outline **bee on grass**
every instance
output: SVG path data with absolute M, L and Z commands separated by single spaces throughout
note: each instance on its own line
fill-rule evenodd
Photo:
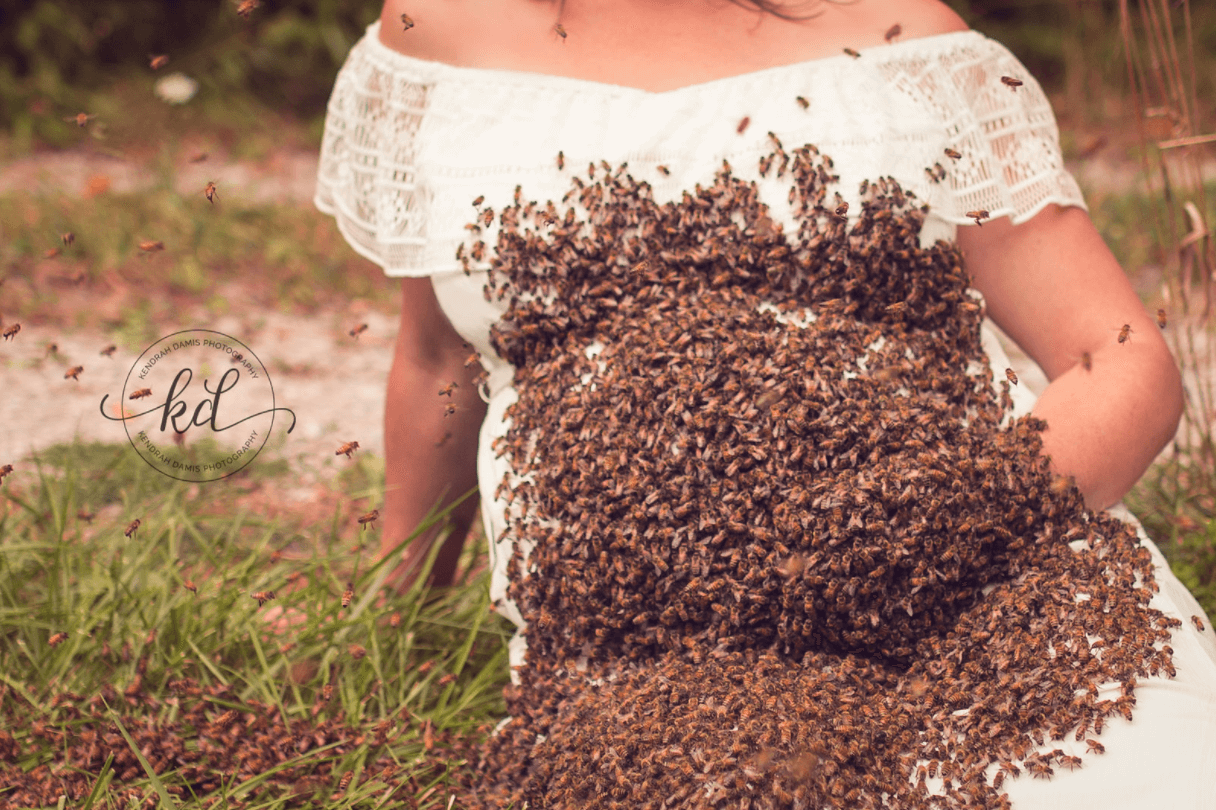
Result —
M 66 373 L 65 371 L 64 379 L 72 379 L 78 381 L 79 377 L 79 374 L 83 372 L 84 368 L 83 366 L 76 366 L 71 368 Z
M 135 391 L 129 395 L 129 400 L 136 400 L 151 396 L 153 392 L 148 388 L 143 388 Z
M 347 609 L 353 600 L 354 594 L 353 583 L 348 583 L 341 597 L 341 605 L 343 609 Z
M 395 629 L 399 627 L 401 622 L 401 616 L 399 612 L 394 612 L 390 617 L 389 623 L 391 628 Z
M 259 608 L 269 601 L 274 600 L 276 596 L 275 592 L 271 590 L 263 591 L 254 592 L 250 595 L 253 599 L 257 600 Z
M 378 509 L 374 509 L 369 512 L 359 517 L 357 521 L 361 526 L 363 528 L 373 527 L 380 514 Z
M 49 637 L 48 642 L 49 646 L 53 647 L 57 646 L 66 640 L 69 636 L 68 632 L 58 632 Z
M 217 189 L 214 181 L 209 181 L 205 186 L 203 194 L 204 193 L 209 202 L 213 204 L 215 196 L 217 195 Z
M 346 771 L 341 778 L 338 785 L 338 792 L 344 792 L 349 787 L 354 775 L 354 771 Z
M 91 523 L 94 518 L 96 517 L 96 513 L 91 513 L 87 511 L 82 509 L 77 511 L 77 519 L 87 522 Z
M 356 441 L 349 441 L 340 446 L 335 453 L 335 455 L 344 455 L 348 458 L 351 458 L 353 453 L 357 451 L 361 445 Z
M 127 538 L 131 538 L 137 531 L 141 524 L 141 519 L 135 519 L 128 525 L 124 531 L 124 536 Z
M 352 643 L 348 647 L 348 651 L 351 657 L 356 660 L 360 660 L 366 656 L 366 649 L 360 645 Z
M 19 323 L 15 323 L 4 329 L 3 334 L 3 339 L 6 341 L 15 337 L 21 331 L 21 326 Z
M 113 356 L 117 349 L 116 345 L 111 344 L 99 352 L 100 356 L 111 357 Z
M 168 55 L 162 54 L 160 55 L 149 55 L 149 65 L 152 70 L 158 70 L 163 67 L 168 63 L 169 59 Z
M 403 13 L 400 15 L 400 19 L 403 25 L 403 31 L 407 31 L 413 28 L 415 24 L 408 14 Z

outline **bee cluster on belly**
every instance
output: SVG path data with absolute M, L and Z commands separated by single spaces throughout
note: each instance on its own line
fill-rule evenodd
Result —
M 1137 678 L 1173 674 L 1168 632 L 1179 623 L 1147 605 L 1156 588 L 1150 555 L 1127 524 L 1087 510 L 1076 486 L 1049 471 L 1036 418 L 1011 419 L 1010 379 L 995 382 L 979 340 L 982 314 L 955 246 L 918 244 L 925 210 L 890 177 L 863 184 L 853 209 L 833 189 L 832 162 L 809 144 L 788 154 L 773 135 L 774 152 L 760 159 L 760 173 L 791 178 L 789 201 L 799 229 L 792 240 L 726 162 L 712 185 L 685 192 L 682 201 L 656 205 L 649 185 L 605 163 L 571 179 L 582 213 L 521 200 L 502 210 L 485 293 L 510 305 L 492 334 L 497 351 L 514 365 L 517 402 L 508 409 L 509 430 L 494 446 L 512 465 L 497 494 L 507 502 L 505 537 L 515 543 L 509 592 L 527 623 L 525 664 L 506 696 L 511 719 L 488 743 L 467 800 L 476 807 L 1008 807 L 1007 778 L 1057 778 L 1103 748 L 1096 738 L 1111 715 L 1131 716 Z M 1121 685 L 1118 698 L 1100 699 L 1099 684 Z M 463 260 L 487 255 L 482 241 Z

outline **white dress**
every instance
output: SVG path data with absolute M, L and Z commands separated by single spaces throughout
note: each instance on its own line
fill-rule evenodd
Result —
M 506 310 L 506 302 L 489 302 L 484 292 L 488 261 L 466 275 L 457 257 L 479 196 L 496 211 L 512 203 L 517 184 L 527 200 L 559 202 L 570 186 L 570 176 L 604 160 L 651 184 L 656 204 L 677 200 L 697 183 L 708 185 L 725 158 L 738 176 L 757 181 L 760 199 L 789 234 L 797 231 L 783 182 L 759 177 L 757 161 L 771 149 L 767 133 L 774 132 L 789 149 L 808 142 L 833 159 L 841 195 L 858 211 L 860 181 L 889 176 L 929 206 L 920 241 L 953 240 L 957 225 L 972 226 L 969 210 L 1024 223 L 1049 204 L 1085 206 L 1079 188 L 1064 168 L 1053 111 L 1037 82 L 1005 47 L 974 31 L 948 33 L 791 65 L 659 93 L 583 80 L 529 73 L 457 67 L 402 55 L 379 42 L 377 21 L 354 47 L 336 80 L 325 123 L 315 205 L 332 216 L 354 249 L 395 277 L 431 276 L 437 300 L 457 332 L 477 349 L 489 374 L 487 414 L 481 430 L 478 463 L 482 510 L 493 566 L 491 594 L 502 612 L 523 628 L 523 618 L 506 596 L 511 545 L 501 541 L 506 506 L 493 496 L 510 468 L 490 447 L 508 429 L 503 414 L 516 399 L 512 367 L 491 348 L 490 328 Z M 1160 589 L 1151 606 L 1184 622 L 1172 639 L 1176 679 L 1153 678 L 1138 685 L 1134 721 L 1113 718 L 1103 736 L 1108 753 L 1078 771 L 1044 781 L 1027 778 L 1005 781 L 1014 808 L 1216 808 L 1216 636 L 1201 609 L 1130 514 L 1121 507 L 1111 511 L 1135 525 L 1154 559 Z M 983 329 L 983 344 L 998 379 L 1009 364 L 991 329 Z M 1013 389 L 1016 416 L 1030 412 L 1035 397 L 1021 385 Z M 511 642 L 511 665 L 522 666 L 526 643 L 519 632 Z M 1004 75 L 1023 81 L 1015 90 L 998 81 Z M 937 163 L 946 173 L 941 183 L 929 175 Z M 494 245 L 496 224 L 479 236 Z M 745 115 L 751 124 L 741 135 L 736 128 Z M 1198 631 L 1190 617 L 1200 617 L 1206 629 Z M 946 147 L 963 155 L 957 160 L 945 156 Z

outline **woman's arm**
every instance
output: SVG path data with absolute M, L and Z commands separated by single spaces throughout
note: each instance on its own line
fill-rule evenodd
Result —
M 441 509 L 477 485 L 476 460 L 479 431 L 486 410 L 473 381 L 482 368 L 478 365 L 468 368 L 463 364 L 472 352 L 455 331 L 437 303 L 430 278 L 406 278 L 402 284 L 402 311 L 393 364 L 390 372 L 385 417 L 386 486 L 381 553 L 387 557 L 407 538 L 442 497 Z M 464 539 L 479 507 L 475 495 L 451 512 L 447 526 L 451 531 L 434 564 L 429 581 L 440 586 L 451 584 Z M 425 557 L 444 525 L 439 525 L 414 540 L 401 554 L 401 561 L 390 574 L 389 581 L 403 591 L 413 579 L 412 571 Z M 458 384 L 450 398 L 437 393 L 452 381 Z M 445 417 L 446 404 L 457 405 L 456 413 Z
M 1052 205 L 1017 227 L 1007 217 L 977 226 L 959 226 L 957 240 L 976 288 L 985 296 L 989 316 L 1039 364 L 1051 382 L 1034 408 L 1034 414 L 1047 421 L 1043 449 L 1058 473 L 1074 477 L 1090 508 L 1102 510 L 1119 502 L 1174 435 L 1183 409 L 1183 395 L 1179 370 L 1153 318 L 1148 315 L 1122 270 L 1083 209 Z M 1130 339 L 1121 344 L 1117 339 L 1122 325 L 1131 325 Z M 1091 356 L 1091 370 L 1086 370 L 1080 361 L 1085 352 Z

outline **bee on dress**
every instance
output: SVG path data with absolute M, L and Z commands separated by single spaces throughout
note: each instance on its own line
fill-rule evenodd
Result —
M 140 250 L 149 253 L 157 252 L 164 249 L 164 245 L 163 241 L 155 240 L 140 241 L 138 246 Z
M 564 27 L 560 23 L 556 23 L 553 28 L 554 32 L 561 37 L 562 42 L 564 43 L 567 37 L 567 33 Z
M 1023 86 L 1023 81 L 1009 76 L 1001 76 L 1001 82 L 1005 85 L 1016 90 L 1017 87 Z
M 1157 309 L 1157 322 L 1162 331 L 1166 328 L 1168 323 L 1167 318 L 1167 312 L 1162 308 Z
M 1099 741 L 1092 739 L 1087 739 L 1086 742 L 1089 752 L 1100 754 L 1105 753 L 1105 747 Z
M 1190 618 L 1193 625 L 1201 632 L 1205 631 L 1205 627 L 1204 623 L 1200 617 L 1196 615 L 1192 615 Z
M 64 379 L 72 379 L 78 381 L 79 377 L 79 374 L 83 372 L 84 368 L 83 366 L 76 366 L 71 368 L 66 373 L 65 371 Z
M 352 328 L 349 332 L 349 336 L 356 339 L 369 328 L 368 324 L 362 323 Z
M 454 390 L 458 387 L 457 382 L 453 381 L 439 390 L 438 395 L 441 396 L 451 396 Z
M 1018 378 L 1015 372 L 1010 368 L 1005 369 L 1005 375 L 1008 381 L 1013 385 L 1018 385 Z
M 965 216 L 974 219 L 977 225 L 978 226 L 982 226 L 982 220 L 987 219 L 991 216 L 988 211 L 984 209 L 975 210 L 966 212 Z
M 99 354 L 106 357 L 112 357 L 117 349 L 116 345 L 111 344 L 102 350 Z
M 124 537 L 131 538 L 136 532 L 141 524 L 141 519 L 135 519 L 127 526 L 124 532 Z
M 129 395 L 129 400 L 136 400 L 151 396 L 153 392 L 148 388 L 143 388 L 135 391 Z
M 563 151 L 558 151 L 556 162 L 559 170 L 564 170 L 564 163 L 565 163 Z
M 891 26 L 884 34 L 884 38 L 887 43 L 890 43 L 902 33 L 902 26 L 897 23 Z
M 944 151 L 947 156 L 954 160 L 958 160 L 962 158 L 962 154 L 953 148 L 947 147 Z
M 96 113 L 91 115 L 81 112 L 74 116 L 66 117 L 62 120 L 69 123 L 76 123 L 78 127 L 83 128 L 87 125 L 88 121 L 97 117 Z
M 49 646 L 53 647 L 57 646 L 67 639 L 70 635 L 66 632 L 58 632 L 49 637 L 48 642 Z
M 348 583 L 342 595 L 341 600 L 341 605 L 343 609 L 348 609 L 354 597 L 353 583 Z
M 1133 330 L 1130 324 L 1124 324 L 1119 331 L 1118 338 L 1117 337 L 1118 343 L 1122 344 L 1130 340 L 1130 335 Z
M 842 218 L 846 218 L 849 209 L 849 205 L 846 201 L 840 205 L 836 207 L 835 212 L 836 216 Z
M 203 194 L 204 193 L 209 202 L 213 204 L 215 196 L 217 195 L 217 189 L 214 181 L 209 181 L 205 186 Z
M 668 167 L 664 165 L 659 165 L 656 167 L 659 172 L 665 176 L 670 176 L 670 171 Z
M 163 67 L 168 63 L 169 59 L 168 55 L 160 55 L 149 55 L 150 60 L 149 65 L 152 70 L 158 70 Z
M 736 130 L 738 134 L 742 135 L 748 127 L 750 123 L 750 116 L 744 116 L 740 121 L 737 126 Z
M 275 592 L 271 590 L 252 592 L 251 597 L 257 601 L 259 608 L 269 601 L 274 600 L 276 596 Z
M 855 58 L 859 58 L 861 54 L 854 49 L 845 47 L 843 50 L 843 52 L 851 57 Z
M 369 512 L 359 517 L 357 521 L 361 526 L 361 528 L 367 528 L 373 526 L 380 514 L 378 509 L 374 509 Z
M 15 323 L 3 330 L 3 339 L 6 341 L 15 337 L 21 331 L 21 326 L 19 323 Z
M 403 31 L 407 31 L 414 27 L 415 23 L 409 16 L 408 14 L 403 13 L 400 15 L 400 19 L 403 25 Z
M 240 0 L 237 5 L 236 13 L 243 19 L 248 20 L 254 10 L 260 7 L 261 3 L 260 0 Z
M 346 457 L 351 458 L 353 453 L 358 450 L 360 446 L 357 441 L 351 441 L 345 443 L 337 449 L 334 455 L 346 455 Z

